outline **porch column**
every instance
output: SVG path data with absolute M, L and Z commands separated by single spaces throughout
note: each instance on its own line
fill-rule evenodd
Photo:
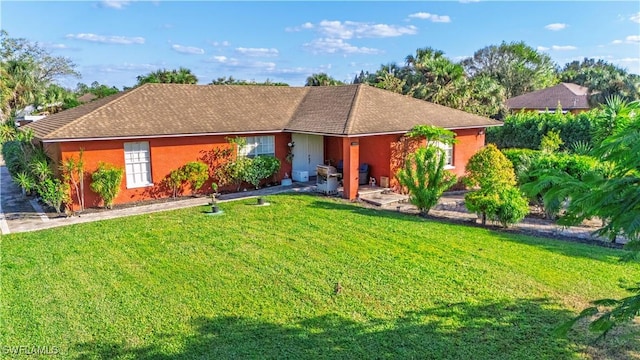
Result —
M 350 138 L 346 137 L 342 138 L 343 168 L 343 189 L 344 187 L 343 197 L 350 200 L 355 200 L 358 190 L 359 168 L 359 138 Z

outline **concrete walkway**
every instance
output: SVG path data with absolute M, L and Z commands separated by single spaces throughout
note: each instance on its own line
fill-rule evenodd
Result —
M 76 216 L 51 219 L 44 214 L 38 202 L 24 198 L 19 187 L 12 180 L 0 156 L 0 205 L 0 233 L 5 234 L 33 231 L 56 227 L 156 212 L 172 210 L 205 205 L 210 201 L 208 197 L 192 198 L 183 200 L 169 201 L 104 211 L 87 212 Z M 607 240 L 593 236 L 596 227 L 585 226 L 563 227 L 543 219 L 527 218 L 522 222 L 511 227 L 511 231 L 518 231 L 543 236 L 571 238 L 586 241 L 608 242 Z M 474 224 L 479 223 L 476 214 L 469 213 L 464 206 L 464 193 L 458 192 L 451 192 L 444 195 L 440 200 L 438 205 L 429 212 L 432 217 Z M 277 186 L 250 191 L 227 194 L 220 197 L 219 202 L 231 201 L 241 199 L 287 192 L 306 192 L 315 190 L 315 185 L 312 181 L 307 183 L 296 183 L 292 186 L 285 187 Z M 406 202 L 386 204 L 376 207 L 369 204 L 365 205 L 377 208 L 413 214 L 418 214 L 417 208 Z M 618 243 L 625 243 L 624 239 L 619 239 Z
M 5 166 L 0 168 L 0 180 L 2 187 L 0 195 L 4 216 L 0 214 L 0 219 L 4 219 L 5 226 L 1 229 L 3 234 L 33 231 L 63 226 L 143 214 L 207 205 L 210 201 L 210 197 L 202 197 L 156 203 L 145 205 L 134 206 L 118 209 L 89 212 L 74 216 L 50 219 L 42 211 L 37 201 L 33 200 L 29 201 L 22 196 L 21 191 L 13 182 Z M 218 202 L 222 203 L 242 199 L 252 198 L 286 192 L 306 192 L 315 190 L 315 185 L 308 183 L 294 183 L 294 185 L 286 187 L 279 186 L 269 187 L 257 190 L 234 193 L 220 196 Z

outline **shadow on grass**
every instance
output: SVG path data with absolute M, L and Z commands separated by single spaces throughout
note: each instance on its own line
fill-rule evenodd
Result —
M 421 217 L 417 215 L 413 215 L 389 210 L 369 208 L 360 205 L 356 203 L 352 204 L 340 199 L 325 198 L 325 200 L 316 200 L 309 205 L 316 208 L 330 210 L 347 211 L 355 214 L 362 215 L 396 219 L 405 221 L 418 222 L 423 222 L 430 218 Z
M 172 333 L 156 340 L 156 344 L 145 347 L 130 347 L 122 344 L 94 342 L 78 344 L 72 351 L 78 359 L 102 358 L 171 359 L 291 358 L 380 358 L 481 359 L 537 359 L 546 358 L 561 359 L 574 357 L 575 342 L 552 336 L 553 327 L 571 318 L 571 313 L 543 299 L 534 299 L 511 302 L 498 302 L 473 305 L 469 304 L 445 304 L 421 311 L 407 313 L 396 319 L 376 319 L 364 322 L 358 322 L 336 315 L 324 315 L 288 324 L 280 324 L 239 317 L 196 318 L 192 324 L 195 335 L 181 337 Z M 179 353 L 167 354 L 162 350 L 163 340 L 170 339 L 178 342 Z

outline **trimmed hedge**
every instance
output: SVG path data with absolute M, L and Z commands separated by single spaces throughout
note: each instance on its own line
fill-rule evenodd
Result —
M 579 141 L 584 142 L 592 146 L 594 142 L 592 134 L 597 122 L 596 117 L 600 110 L 591 111 L 577 114 L 562 114 L 561 112 L 549 113 L 521 112 L 516 114 L 508 115 L 504 120 L 504 126 L 488 128 L 486 134 L 486 142 L 495 144 L 501 149 L 508 148 L 539 149 L 542 137 L 550 131 L 558 131 L 564 143 L 559 150 L 569 150 L 572 144 Z

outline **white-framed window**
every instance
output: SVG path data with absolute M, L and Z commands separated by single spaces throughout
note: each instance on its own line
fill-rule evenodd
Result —
M 454 155 L 453 144 L 447 144 L 439 142 L 435 142 L 435 145 L 442 149 L 444 151 L 445 157 L 445 169 L 450 169 L 454 168 Z
M 125 166 L 126 182 L 127 188 L 143 187 L 153 185 L 151 177 L 149 142 L 128 142 L 124 144 Z
M 243 146 L 238 149 L 238 156 L 255 157 L 261 155 L 270 155 L 275 156 L 275 136 L 252 136 L 250 137 L 245 137 L 246 141 L 246 145 Z

